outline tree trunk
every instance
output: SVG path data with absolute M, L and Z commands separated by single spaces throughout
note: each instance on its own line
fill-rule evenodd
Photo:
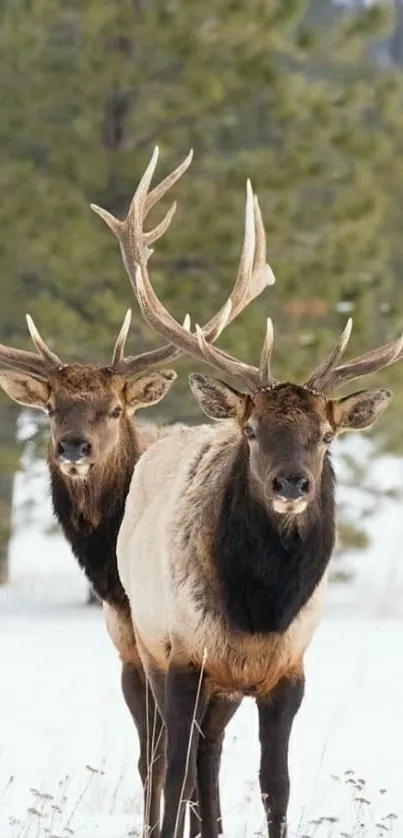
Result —
M 11 535 L 13 491 L 14 474 L 18 467 L 19 457 L 19 450 L 16 438 L 16 423 L 19 411 L 18 406 L 2 401 L 0 403 L 0 585 L 7 583 L 9 576 L 8 556 L 9 552 L 9 543 Z

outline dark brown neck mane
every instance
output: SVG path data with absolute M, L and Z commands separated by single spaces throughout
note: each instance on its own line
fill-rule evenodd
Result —
M 51 480 L 51 490 L 54 513 L 61 526 L 74 554 L 98 596 L 103 600 L 118 608 L 128 609 L 128 601 L 120 580 L 117 567 L 116 544 L 133 470 L 142 450 L 134 425 L 130 419 L 122 428 L 120 445 L 101 467 L 93 466 L 87 480 L 73 480 L 62 474 L 52 458 L 52 450 L 50 445 L 48 455 L 48 463 Z
M 256 633 L 285 632 L 294 618 L 307 602 L 322 578 L 332 554 L 335 535 L 335 506 L 334 475 L 329 455 L 325 457 L 321 482 L 317 490 L 317 496 L 303 515 L 303 526 L 284 526 L 279 515 L 268 509 L 251 493 L 248 472 L 248 458 L 243 445 L 237 455 L 228 478 L 216 527 L 213 544 L 213 558 L 221 593 L 221 599 L 230 629 Z

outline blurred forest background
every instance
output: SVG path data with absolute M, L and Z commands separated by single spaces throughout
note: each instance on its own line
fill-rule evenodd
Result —
M 194 148 L 196 154 L 190 170 L 174 191 L 180 205 L 171 229 L 160 243 L 151 263 L 156 290 L 178 318 L 188 311 L 202 323 L 221 305 L 233 283 L 242 237 L 246 177 L 250 177 L 261 202 L 268 240 L 270 261 L 278 281 L 225 334 L 220 344 L 245 360 L 257 361 L 267 314 L 273 315 L 276 332 L 275 370 L 278 377 L 301 380 L 331 345 L 351 313 L 355 320 L 350 352 L 356 354 L 397 335 L 403 326 L 403 7 L 399 1 L 369 6 L 365 3 L 335 4 L 328 0 L 90 0 L 0 0 L 0 256 L 0 341 L 18 347 L 29 347 L 24 312 L 32 313 L 45 339 L 63 359 L 108 362 L 116 333 L 128 304 L 135 310 L 129 347 L 135 352 L 158 344 L 140 320 L 114 237 L 89 209 L 91 200 L 122 216 L 156 142 L 160 147 L 160 178 Z M 6 578 L 13 476 L 19 466 L 22 444 L 17 442 L 18 407 L 0 397 L 0 577 Z M 403 367 L 397 365 L 376 378 L 394 389 L 395 399 L 373 438 L 378 450 L 402 454 Z M 187 387 L 188 364 L 181 361 L 177 386 L 154 414 L 163 419 L 201 420 Z M 345 546 L 365 544 L 365 533 L 347 523 L 341 528 Z M 365 465 L 350 460 L 350 480 L 365 480 Z M 34 454 L 43 458 L 46 436 L 43 423 Z

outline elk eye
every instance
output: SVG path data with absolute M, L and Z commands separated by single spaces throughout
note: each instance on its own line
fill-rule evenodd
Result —
M 323 437 L 323 442 L 328 445 L 332 442 L 333 438 L 333 436 L 332 432 L 326 432 Z
M 55 414 L 55 410 L 49 402 L 46 406 L 46 410 L 48 417 L 52 418 Z
M 250 425 L 245 425 L 244 428 L 244 433 L 247 438 L 251 440 L 256 438 L 256 434 L 252 426 Z
M 109 414 L 111 418 L 116 418 L 116 419 L 120 417 L 122 413 L 122 407 L 118 406 L 117 406 Z

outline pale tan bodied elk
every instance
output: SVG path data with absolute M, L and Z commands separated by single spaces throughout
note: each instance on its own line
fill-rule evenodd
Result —
M 105 366 L 80 363 L 65 364 L 47 345 L 28 315 L 29 330 L 38 354 L 0 345 L 0 385 L 11 398 L 23 405 L 45 411 L 49 420 L 50 438 L 47 457 L 50 476 L 54 512 L 77 559 L 103 603 L 108 630 L 122 660 L 122 686 L 124 697 L 138 731 L 140 746 L 139 770 L 144 788 L 144 830 L 157 838 L 159 832 L 160 800 L 165 768 L 165 736 L 152 694 L 148 688 L 134 638 L 128 599 L 120 581 L 117 568 L 116 543 L 132 472 L 140 456 L 157 438 L 177 431 L 138 421 L 137 411 L 161 401 L 176 378 L 174 371 L 152 372 L 152 368 L 179 358 L 182 352 L 170 344 L 137 356 L 124 356 L 130 322 L 128 311 L 116 341 L 111 361 Z M 246 207 L 245 240 L 236 281 L 231 297 L 231 313 L 227 304 L 205 327 L 206 338 L 215 341 L 225 324 L 236 317 L 274 278 L 265 262 L 265 253 L 261 246 L 262 225 L 258 207 L 249 188 Z M 149 193 L 141 205 L 142 220 L 188 168 L 192 154 Z M 174 212 L 173 206 L 162 223 L 148 233 L 147 242 L 149 246 L 159 238 L 169 224 Z M 191 835 L 199 833 L 197 812 L 191 808 Z M 256 254 L 252 246 L 256 232 Z M 143 180 L 136 194 L 142 194 Z M 125 229 L 125 222 L 119 222 L 121 231 Z
M 351 319 L 330 354 L 302 385 L 274 380 L 271 370 L 273 328 L 269 319 L 259 367 L 251 366 L 212 346 L 197 326 L 195 335 L 180 326 L 156 297 L 150 281 L 141 216 L 134 206 L 125 238 L 116 228 L 126 266 L 145 319 L 153 329 L 187 355 L 243 382 L 239 390 L 219 380 L 196 374 L 190 376 L 190 387 L 204 413 L 220 423 L 182 430 L 172 439 L 158 441 L 142 458 L 133 476 L 117 546 L 119 573 L 128 596 L 141 659 L 167 726 L 167 767 L 162 838 L 172 838 L 182 833 L 185 802 L 191 798 L 197 776 L 202 838 L 216 838 L 218 831 L 213 763 L 199 761 L 206 726 L 223 730 L 244 695 L 256 697 L 261 748 L 260 783 L 270 838 L 284 838 L 289 794 L 288 749 L 292 723 L 304 695 L 304 655 L 321 617 L 328 564 L 332 554 L 335 530 L 335 484 L 329 448 L 333 439 L 342 432 L 370 428 L 388 406 L 392 393 L 385 389 L 359 391 L 341 399 L 331 394 L 348 382 L 374 372 L 403 357 L 403 337 L 341 365 L 351 330 Z
M 229 299 L 223 307 L 203 329 L 207 340 L 215 341 L 226 326 L 240 314 L 246 306 L 262 292 L 264 288 L 274 283 L 275 279 L 267 260 L 265 234 L 258 201 L 248 180 L 246 194 L 244 241 L 234 287 Z M 131 269 L 125 258 L 125 251 L 131 236 L 133 213 L 137 218 L 137 222 L 142 225 L 151 207 L 156 202 L 155 195 L 162 196 L 166 191 L 166 183 L 171 175 L 149 193 L 149 188 L 158 160 L 158 148 L 156 148 L 135 193 L 127 218 L 124 222 L 120 221 L 105 210 L 95 205 L 90 205 L 106 222 L 120 239 L 123 259 L 127 271 Z M 200 751 L 200 772 L 203 772 L 205 763 L 212 764 L 211 774 L 217 778 L 222 742 L 222 725 L 216 735 L 217 726 L 215 722 L 209 727 L 206 723 L 204 736 Z M 170 225 L 177 205 L 173 204 L 162 221 L 156 228 L 145 234 L 144 240 L 146 261 L 151 254 L 150 245 L 163 235 Z M 158 778 L 162 787 L 163 765 L 164 732 L 158 728 L 158 751 L 153 744 L 153 762 L 159 761 Z M 190 821 L 190 837 L 200 833 L 200 819 L 195 802 L 197 794 L 192 797 Z M 157 821 L 158 802 L 152 809 L 152 816 L 145 821 L 145 832 L 151 829 L 153 838 L 158 838 L 159 828 Z M 215 790 L 215 808 L 217 823 L 221 820 L 218 790 L 218 785 Z M 181 166 L 189 165 L 191 152 Z M 176 349 L 176 357 L 184 353 Z M 188 321 L 186 328 L 191 327 Z M 155 735 L 150 738 L 155 741 Z

